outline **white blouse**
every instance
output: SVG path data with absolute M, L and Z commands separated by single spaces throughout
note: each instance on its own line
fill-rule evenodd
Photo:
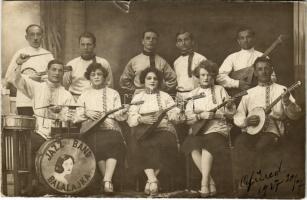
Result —
M 191 91 L 191 95 L 189 96 L 199 95 L 204 92 L 205 96 L 204 98 L 203 98 L 192 100 L 187 103 L 186 109 L 186 113 L 187 117 L 188 117 L 193 114 L 198 114 L 205 111 L 208 111 L 216 107 L 221 104 L 225 100 L 229 98 L 230 98 L 226 91 L 222 86 L 218 85 L 214 85 L 214 87 L 207 88 L 203 88 L 199 87 Z M 220 133 L 224 135 L 228 135 L 229 129 L 228 125 L 224 117 L 224 114 L 234 114 L 235 110 L 235 108 L 230 109 L 230 110 L 224 107 L 218 109 L 215 114 L 215 118 L 213 119 L 208 120 L 203 132 L 203 134 L 207 134 L 209 133 L 216 132 Z
M 85 110 L 89 110 L 98 111 L 105 113 L 111 110 L 121 107 L 121 101 L 119 93 L 115 90 L 107 87 L 100 89 L 95 89 L 91 88 L 84 91 L 80 96 L 77 102 L 77 104 L 82 107 L 77 108 L 76 113 L 75 122 L 85 121 L 89 118 L 85 116 Z M 120 127 L 116 120 L 121 121 L 122 121 L 126 120 L 127 116 L 128 115 L 121 115 L 122 111 L 118 111 L 114 113 L 109 115 L 105 121 L 101 124 L 100 123 L 100 128 L 105 129 L 112 130 L 121 131 Z
M 150 113 L 154 113 L 160 110 L 163 110 L 169 108 L 174 105 L 176 104 L 170 95 L 162 91 L 158 91 L 157 93 L 146 93 L 146 91 L 142 91 L 134 96 L 132 100 L 132 102 L 140 101 L 144 101 L 144 103 L 139 105 L 134 105 L 130 106 L 128 119 L 127 122 L 130 127 L 133 127 L 138 126 L 139 122 L 138 123 L 138 118 L 143 115 L 149 114 Z M 173 133 L 177 133 L 173 125 L 170 121 L 179 121 L 179 116 L 180 110 L 178 107 L 174 107 L 174 108 L 168 111 L 165 118 L 164 117 L 158 126 L 158 128 L 169 131 Z

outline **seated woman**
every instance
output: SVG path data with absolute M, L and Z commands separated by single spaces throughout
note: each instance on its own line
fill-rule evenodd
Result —
M 228 103 L 225 108 L 221 108 L 215 113 L 209 111 L 220 104 L 229 97 L 226 91 L 222 86 L 214 84 L 215 79 L 218 72 L 218 66 L 211 61 L 207 60 L 200 63 L 194 72 L 196 77 L 199 78 L 199 82 L 200 86 L 192 91 L 191 90 L 192 95 L 196 95 L 204 93 L 206 97 L 188 102 L 186 109 L 187 124 L 192 125 L 200 120 L 207 120 L 203 129 L 195 136 L 189 135 L 183 143 L 182 150 L 187 154 L 191 154 L 193 160 L 202 175 L 201 186 L 200 192 L 202 197 L 212 196 L 216 194 L 216 188 L 215 183 L 210 173 L 214 157 L 223 152 L 223 151 L 227 146 L 227 136 L 230 128 L 226 121 L 225 117 L 231 117 L 235 112 L 235 106 L 233 102 Z
M 141 72 L 140 78 L 140 82 L 145 85 L 145 90 L 134 96 L 131 102 L 140 101 L 144 101 L 144 103 L 140 105 L 132 105 L 129 110 L 128 123 L 130 127 L 132 127 L 130 144 L 132 157 L 131 165 L 135 173 L 138 173 L 144 170 L 148 180 L 145 186 L 144 193 L 151 195 L 157 194 L 158 190 L 158 181 L 157 176 L 160 171 L 171 172 L 174 168 L 176 164 L 176 157 L 178 154 L 178 147 L 177 149 L 178 140 L 175 128 L 171 122 L 180 122 L 180 108 L 175 107 L 167 112 L 165 117 L 161 121 L 150 137 L 148 137 L 141 141 L 138 141 L 137 137 L 134 131 L 136 128 L 145 127 L 145 125 L 149 126 L 156 122 L 158 118 L 158 112 L 169 108 L 175 104 L 171 96 L 166 93 L 159 90 L 159 88 L 162 82 L 162 74 L 154 68 L 148 68 Z
M 126 108 L 109 115 L 103 122 L 87 133 L 85 133 L 84 140 L 90 147 L 94 153 L 98 166 L 98 168 L 103 177 L 103 184 L 102 188 L 105 193 L 112 193 L 113 191 L 112 177 L 118 160 L 124 155 L 124 142 L 119 124 L 116 120 L 123 121 L 127 119 L 127 113 L 128 108 Z M 91 83 L 91 87 L 80 95 L 77 104 L 84 107 L 77 108 L 76 117 L 76 122 L 84 121 L 88 119 L 95 120 L 99 119 L 106 112 L 117 108 L 121 106 L 121 100 L 118 92 L 110 88 L 106 87 L 106 78 L 108 74 L 107 70 L 99 63 L 91 63 L 85 72 L 85 76 Z

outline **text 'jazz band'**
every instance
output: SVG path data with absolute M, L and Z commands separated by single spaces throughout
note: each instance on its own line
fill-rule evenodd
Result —
M 5 81 L 14 85 L 17 89 L 16 103 L 18 115 L 34 116 L 36 121 L 35 129 L 31 136 L 32 150 L 32 158 L 37 157 L 37 151 L 47 155 L 36 159 L 50 164 L 37 166 L 37 162 L 32 164 L 34 178 L 41 175 L 48 187 L 63 193 L 72 193 L 79 190 L 82 186 L 86 187 L 97 169 L 101 176 L 101 188 L 104 193 L 114 193 L 112 180 L 116 165 L 126 157 L 132 173 L 138 174 L 144 172 L 147 180 L 144 186 L 144 192 L 149 195 L 156 195 L 159 191 L 159 172 L 171 173 L 178 162 L 178 154 L 189 155 L 201 174 L 199 194 L 203 197 L 215 196 L 218 192 L 215 180 L 211 173 L 214 160 L 225 154 L 229 144 L 230 130 L 234 127 L 243 130 L 234 141 L 234 177 L 237 182 L 253 168 L 264 168 L 262 161 L 284 135 L 285 126 L 283 121 L 287 118 L 295 120 L 301 116 L 301 109 L 296 103 L 290 92 L 300 85 L 300 81 L 288 88 L 278 84 L 278 75 L 274 72 L 272 63 L 268 55 L 282 39 L 277 39 L 264 54 L 254 49 L 255 33 L 250 27 L 241 27 L 237 32 L 237 42 L 242 50 L 230 54 L 220 66 L 194 50 L 195 39 L 190 31 L 182 30 L 176 34 L 176 46 L 181 54 L 174 62 L 172 67 L 156 50 L 160 35 L 155 30 L 149 29 L 145 31 L 140 39 L 143 47 L 142 52 L 131 59 L 125 67 L 120 77 L 120 93 L 114 89 L 112 69 L 107 60 L 95 54 L 96 38 L 91 32 L 85 32 L 78 38 L 80 55 L 66 64 L 53 57 L 52 53 L 40 46 L 44 32 L 39 25 L 32 24 L 26 28 L 26 39 L 30 45 L 15 53 L 5 75 Z M 55 133 L 53 128 L 64 127 L 68 130 L 74 126 L 81 127 L 78 139 L 62 138 L 62 143 L 54 139 L 65 133 Z M 247 190 L 247 184 L 239 183 L 237 189 L 244 195 Z M 89 167 L 81 175 L 77 168 L 82 166 Z M 123 130 L 122 122 L 126 122 L 131 130 Z M 132 100 L 123 102 L 121 96 L 128 96 Z M 53 142 L 54 149 L 47 150 L 50 146 L 44 144 Z M 126 141 L 126 132 L 130 139 Z M 42 173 L 48 168 L 48 173 Z

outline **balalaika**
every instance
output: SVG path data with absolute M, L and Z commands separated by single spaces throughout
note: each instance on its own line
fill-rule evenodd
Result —
M 110 115 L 120 110 L 125 108 L 126 105 L 122 105 L 121 107 L 111 110 L 102 115 L 100 118 L 94 121 L 95 120 L 88 119 L 88 120 L 83 122 L 81 127 L 80 132 L 82 135 L 85 134 L 96 126 L 100 123 L 101 123 Z M 128 104 L 129 105 L 137 105 L 142 104 L 145 102 L 143 101 L 139 101 Z
M 140 124 L 137 126 L 136 127 L 132 127 L 131 131 L 139 142 L 140 142 L 151 136 L 162 120 L 165 116 L 167 112 L 177 106 L 183 102 L 179 102 L 172 106 L 163 110 L 153 113 L 148 113 L 150 114 L 154 114 L 159 117 L 158 118 L 156 122 L 152 124 Z M 189 97 L 184 100 L 183 101 L 184 104 L 193 99 L 197 99 L 205 97 L 205 94 L 203 93 L 199 94 L 201 95 L 197 95 L 190 97 Z
M 254 69 L 253 65 L 236 71 L 234 71 L 229 74 L 230 78 L 237 80 L 241 80 L 247 82 L 251 87 L 256 86 L 257 83 L 253 77 L 254 71 Z M 272 44 L 263 54 L 261 57 L 265 57 L 269 55 L 277 46 L 279 44 L 283 42 L 284 39 L 285 41 L 286 36 L 284 35 L 280 35 Z M 230 96 L 232 96 L 237 93 L 241 91 L 243 91 L 238 88 L 231 88 L 227 90 L 227 91 Z
M 195 136 L 195 135 L 199 134 L 200 131 L 204 128 L 207 123 L 208 120 L 204 119 L 202 120 L 200 120 L 196 122 L 191 126 L 192 130 L 191 135 Z M 208 111 L 209 112 L 214 112 L 214 113 L 219 109 L 225 106 L 228 102 L 233 101 L 236 99 L 241 97 L 247 94 L 246 90 L 241 92 L 235 95 L 229 99 L 220 104 L 214 108 Z
M 290 92 L 295 89 L 301 85 L 301 83 L 302 82 L 298 81 L 287 89 L 287 90 L 274 100 L 267 108 L 257 107 L 253 109 L 249 112 L 247 117 L 253 116 L 254 115 L 259 116 L 259 118 L 260 120 L 258 125 L 256 126 L 248 126 L 246 129 L 247 133 L 251 135 L 253 135 L 257 134 L 263 130 L 264 129 L 265 129 L 268 124 L 269 120 L 268 121 L 268 116 L 272 110 L 272 109 L 282 98 L 285 94 Z

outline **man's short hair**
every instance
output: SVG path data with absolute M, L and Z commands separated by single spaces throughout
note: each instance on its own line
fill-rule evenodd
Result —
M 256 70 L 256 64 L 258 64 L 260 62 L 264 62 L 268 64 L 269 64 L 269 66 L 273 67 L 273 65 L 271 59 L 270 59 L 267 57 L 258 57 L 254 62 L 253 66 Z
M 28 35 L 30 28 L 35 27 L 41 28 L 40 29 L 43 34 L 43 30 L 41 26 L 37 24 L 29 24 L 31 25 L 27 26 L 26 31 L 26 35 L 27 33 Z
M 189 36 L 192 41 L 194 40 L 194 36 L 191 32 L 184 30 L 180 30 L 180 31 L 176 33 L 176 41 L 178 37 L 178 36 L 182 34 L 188 33 Z
M 254 31 L 251 27 L 247 26 L 243 26 L 239 27 L 237 31 L 237 35 L 236 35 L 238 39 L 238 37 L 240 32 L 247 31 L 249 31 L 253 37 L 255 36 L 255 32 Z
M 90 76 L 91 72 L 95 72 L 98 69 L 102 71 L 104 79 L 105 78 L 108 76 L 109 72 L 99 63 L 91 63 L 87 68 L 85 74 L 84 72 L 84 77 L 88 80 L 90 80 Z
M 155 33 L 159 39 L 159 34 L 156 30 L 149 28 L 151 29 L 146 29 L 143 33 L 143 40 L 144 38 L 146 33 L 151 32 Z
M 195 69 L 194 72 L 194 74 L 198 79 L 199 77 L 200 70 L 201 68 L 206 70 L 210 75 L 214 77 L 214 79 L 215 79 L 218 73 L 219 68 L 217 64 L 210 60 L 204 60 L 206 61 L 201 61 Z
M 55 59 L 50 61 L 49 62 L 47 66 L 48 71 L 49 70 L 51 66 L 51 65 L 55 64 L 59 64 L 63 66 L 64 69 L 64 63 L 62 61 Z
M 92 40 L 94 45 L 96 45 L 96 38 L 94 34 L 90 32 L 86 32 L 82 33 L 79 37 L 79 43 L 82 37 L 83 38 L 91 38 Z

